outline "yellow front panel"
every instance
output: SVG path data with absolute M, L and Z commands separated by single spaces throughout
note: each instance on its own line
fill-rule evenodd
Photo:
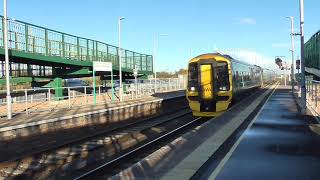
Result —
M 201 78 L 202 94 L 202 98 L 205 99 L 211 99 L 213 98 L 212 87 L 212 72 L 211 65 L 209 64 L 204 64 L 206 65 L 201 65 L 200 70 L 201 74 Z

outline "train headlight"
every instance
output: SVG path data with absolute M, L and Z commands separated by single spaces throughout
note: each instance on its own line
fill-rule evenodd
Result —
M 195 87 L 191 87 L 190 89 L 191 91 L 195 91 Z
M 228 90 L 227 89 L 224 85 L 223 87 L 219 87 L 219 90 L 224 91 Z

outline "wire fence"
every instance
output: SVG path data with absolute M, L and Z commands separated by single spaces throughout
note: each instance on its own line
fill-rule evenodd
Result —
M 52 111 L 56 109 L 69 108 L 81 107 L 94 104 L 94 90 L 93 86 L 76 86 L 74 87 L 48 88 L 27 89 L 13 90 L 11 91 L 12 101 L 12 108 L 13 114 L 19 114 L 23 113 L 27 114 L 48 111 Z M 181 90 L 185 89 L 186 83 L 184 78 L 171 78 L 167 79 L 160 79 L 138 80 L 137 83 L 129 83 L 123 84 L 123 97 L 124 101 L 146 97 L 158 93 Z M 114 85 L 114 91 L 112 91 L 111 84 L 102 85 L 100 85 L 95 87 L 96 101 L 96 105 L 115 102 L 119 101 L 119 91 L 120 87 L 118 83 Z M 6 90 L 0 90 L 0 117 L 6 116 Z M 55 92 L 60 89 L 62 92 L 63 96 L 57 97 L 55 96 Z
M 312 78 L 306 78 L 306 87 L 307 97 L 306 95 L 308 105 L 319 115 L 320 113 L 320 103 L 319 99 L 320 91 L 320 81 L 312 80 Z

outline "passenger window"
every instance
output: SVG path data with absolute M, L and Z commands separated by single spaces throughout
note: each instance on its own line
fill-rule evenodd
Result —
M 229 91 L 230 89 L 229 77 L 228 68 L 228 64 L 225 62 L 219 62 L 215 68 L 216 71 L 216 75 L 217 87 L 219 91 Z
M 189 64 L 188 81 L 188 90 L 193 91 L 197 91 L 198 83 L 198 65 L 195 61 L 195 63 L 191 63 Z

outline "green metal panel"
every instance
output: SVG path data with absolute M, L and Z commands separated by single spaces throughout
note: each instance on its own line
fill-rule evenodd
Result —
M 62 34 L 62 40 L 61 44 L 62 48 L 62 57 L 65 58 L 65 45 L 64 38 L 64 34 Z
M 63 88 L 62 90 L 63 84 L 63 79 L 61 78 L 56 78 L 55 77 L 54 82 L 55 96 L 56 100 L 61 100 L 63 97 Z
M 23 25 L 25 26 L 25 49 L 27 53 L 28 51 L 29 39 L 28 32 L 28 28 L 27 24 Z
M 29 53 L 24 52 L 20 51 L 12 50 L 11 52 L 11 56 L 14 57 L 29 59 L 35 60 L 31 62 L 35 64 L 36 64 L 40 61 L 44 62 L 48 62 L 48 64 L 52 63 L 56 63 L 61 65 L 62 66 L 74 65 L 77 66 L 83 66 L 92 67 L 92 62 L 88 61 L 72 60 L 71 62 L 69 59 L 65 59 L 61 57 L 45 56 L 45 55 Z M 0 55 L 4 55 L 4 49 L 0 48 Z
M 87 61 L 91 60 L 89 58 L 89 40 L 87 38 L 86 42 L 87 56 L 86 57 Z
M 3 40 L 2 44 L 4 47 L 4 41 L 5 43 L 4 38 L 4 28 L 3 30 L 4 26 L 4 19 L 2 17 L 2 38 L 3 36 L 2 42 Z
M 49 30 L 45 29 L 45 49 L 46 55 L 49 55 L 49 51 L 48 42 L 48 31 Z
M 80 48 L 79 37 L 77 37 L 77 58 L 81 60 L 80 55 Z

